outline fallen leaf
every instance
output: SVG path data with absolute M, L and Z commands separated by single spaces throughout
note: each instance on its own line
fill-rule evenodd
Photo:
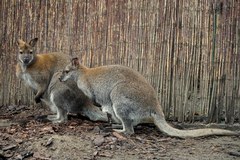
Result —
M 93 156 L 96 156 L 98 153 L 98 151 L 95 151 L 93 154 Z
M 48 126 L 44 127 L 43 129 L 40 129 L 44 132 L 49 133 L 54 133 L 54 130 L 52 126 Z
M 73 129 L 77 128 L 75 127 L 77 126 L 68 126 L 68 128 Z
M 23 158 L 24 157 L 20 154 L 19 154 L 14 158 L 17 159 L 22 160 Z
M 70 126 L 78 126 L 78 123 L 76 122 L 72 122 L 71 121 Z
M 4 153 L 4 157 L 9 158 L 13 156 L 14 154 L 14 152 L 13 152 L 9 150 Z
M 47 157 L 43 157 L 39 152 L 35 152 L 33 155 L 34 158 L 42 160 L 51 160 L 51 158 Z
M 117 132 L 113 132 L 112 134 L 120 140 L 127 140 L 127 138 L 121 135 Z
M 99 153 L 98 155 L 102 157 L 106 157 L 111 158 L 113 157 L 113 155 L 109 153 Z
M 14 144 L 10 145 L 9 145 L 1 149 L 4 151 L 10 150 L 15 148 L 16 147 L 18 146 Z
M 50 146 L 53 142 L 53 138 L 51 138 L 53 137 L 49 138 L 46 144 L 43 145 L 46 147 Z
M 172 140 L 168 137 L 169 138 L 165 138 L 157 139 L 158 142 L 167 142 Z

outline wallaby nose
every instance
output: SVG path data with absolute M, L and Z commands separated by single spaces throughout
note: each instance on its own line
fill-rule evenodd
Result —
M 29 58 L 24 58 L 23 61 L 24 64 L 28 64 L 30 60 Z

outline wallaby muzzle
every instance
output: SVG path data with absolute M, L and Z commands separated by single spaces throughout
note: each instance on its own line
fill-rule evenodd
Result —
M 24 58 L 23 61 L 24 64 L 27 65 L 29 64 L 31 59 L 29 58 Z
M 64 74 L 65 73 L 62 73 L 59 78 L 59 81 L 62 82 L 63 82 Z

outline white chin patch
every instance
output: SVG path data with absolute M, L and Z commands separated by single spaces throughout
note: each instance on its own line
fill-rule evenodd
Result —
M 69 76 L 65 76 L 63 79 L 63 81 L 67 81 L 70 77 Z
M 22 59 L 21 60 L 20 58 L 21 63 L 25 64 L 24 63 Z

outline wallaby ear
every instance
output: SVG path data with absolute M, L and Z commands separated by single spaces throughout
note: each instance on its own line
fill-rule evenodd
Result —
M 74 57 L 76 58 L 72 58 L 71 63 L 73 64 L 71 65 L 75 67 L 79 66 L 79 61 L 78 57 Z
M 35 39 L 30 40 L 29 45 L 32 47 L 34 47 L 38 40 L 38 38 L 33 38 Z
M 20 48 L 20 46 L 24 46 L 25 44 L 25 42 L 23 40 L 19 39 L 17 40 L 17 44 Z

